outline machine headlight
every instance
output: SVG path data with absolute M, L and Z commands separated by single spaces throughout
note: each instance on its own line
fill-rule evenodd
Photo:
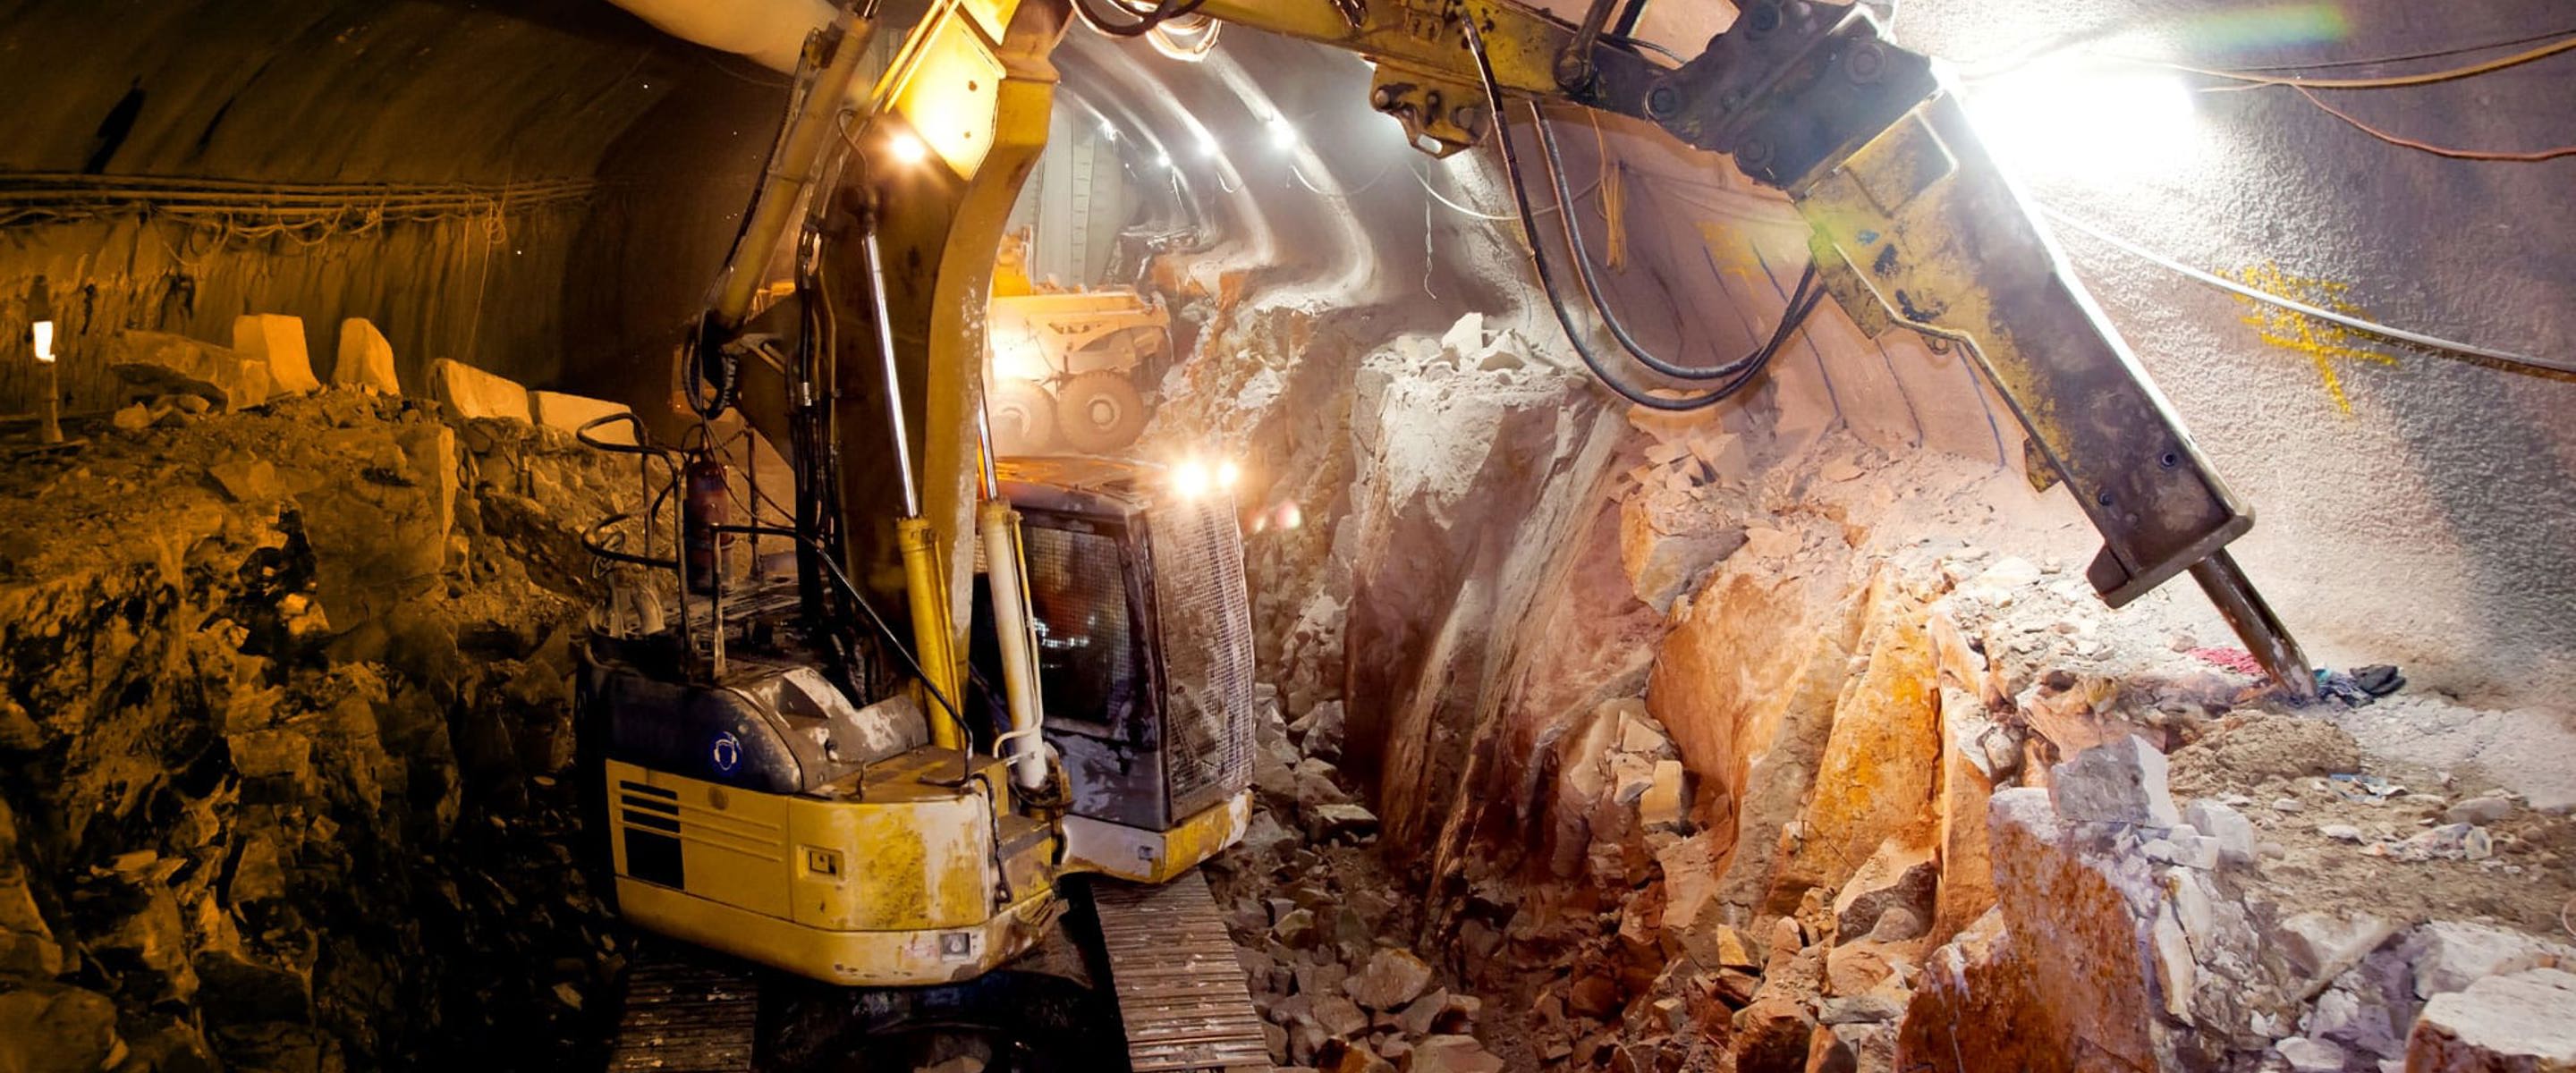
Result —
M 1174 488 L 1182 497 L 1194 499 L 1206 495 L 1213 485 L 1213 474 L 1205 464 L 1194 458 L 1183 462 L 1174 468 L 1173 475 Z

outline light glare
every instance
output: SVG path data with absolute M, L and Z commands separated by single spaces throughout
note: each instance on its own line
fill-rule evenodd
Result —
M 2073 57 L 2041 61 L 1974 84 L 1969 94 L 1970 112 L 1980 133 L 1997 155 L 2030 174 L 2112 180 L 2179 171 L 2194 143 L 2196 112 L 2193 92 L 2179 76 L 2169 72 L 2089 64 Z
M 35 358 L 40 363 L 51 363 L 56 360 L 53 348 L 55 328 L 54 321 L 34 321 L 31 331 Z
M 1211 476 L 1206 466 L 1194 458 L 1181 463 L 1174 471 L 1174 483 L 1177 491 L 1184 497 L 1196 498 L 1208 493 L 1211 481 Z
M 1231 490 L 1237 483 L 1240 477 L 1240 471 L 1238 465 L 1230 459 L 1219 463 L 1214 476 L 1216 486 L 1221 489 Z
M 903 165 L 916 165 L 926 159 L 928 152 L 927 146 L 918 136 L 908 132 L 897 132 L 888 139 L 888 149 L 893 158 Z
M 1218 156 L 1220 152 L 1220 145 L 1212 135 L 1202 131 L 1198 136 L 1198 147 L 1201 155 L 1212 158 Z
M 1274 147 L 1281 149 L 1293 148 L 1299 142 L 1299 136 L 1294 126 L 1284 117 L 1274 116 L 1267 123 L 1270 139 Z

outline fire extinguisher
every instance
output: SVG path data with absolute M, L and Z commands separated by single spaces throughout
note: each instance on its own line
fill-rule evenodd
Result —
M 717 532 L 717 526 L 731 524 L 729 469 L 710 452 L 697 453 L 684 469 L 684 534 L 689 588 L 694 592 L 709 593 L 716 589 L 723 551 L 731 545 L 734 534 Z

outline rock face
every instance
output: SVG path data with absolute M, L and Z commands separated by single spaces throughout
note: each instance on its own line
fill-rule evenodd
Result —
M 1833 730 L 1818 766 L 1811 795 L 1792 848 L 1774 876 L 1770 905 L 1785 905 L 1808 888 L 1838 889 L 1885 841 L 1923 820 L 1931 802 L 1938 766 L 1925 762 L 1940 755 L 1939 701 L 1922 609 L 1887 585 L 1877 585 L 1864 607 L 1868 630 L 1859 643 L 1868 665 L 1849 681 L 1836 706 Z
M 272 314 L 250 314 L 236 318 L 232 329 L 233 349 L 245 359 L 264 363 L 275 390 L 281 393 L 306 394 L 319 390 L 321 386 L 312 369 L 303 322 L 300 317 Z
M 401 394 L 394 353 L 390 343 L 371 322 L 363 318 L 350 318 L 341 322 L 337 343 L 331 383 L 336 386 L 352 387 L 390 395 Z
M 273 388 L 267 361 L 246 357 L 233 349 L 172 334 L 127 330 L 111 335 L 106 348 L 106 365 L 140 394 L 149 396 L 191 395 L 203 398 L 218 408 L 241 409 L 265 403 Z

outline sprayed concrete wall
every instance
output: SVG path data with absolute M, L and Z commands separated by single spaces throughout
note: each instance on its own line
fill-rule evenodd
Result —
M 2076 234 L 2061 234 L 2076 266 L 2223 473 L 2257 510 L 2257 529 L 2236 547 L 2287 623 L 2325 663 L 2400 662 L 2417 682 L 2478 703 L 2576 712 L 2566 692 L 2576 681 L 2576 546 L 2575 381 L 2478 365 L 2271 313 Z M 2576 181 L 2576 158 L 2536 164 L 2449 160 L 2380 142 L 2281 88 L 2189 96 L 2190 116 L 2164 140 L 2126 148 L 2141 159 L 2123 168 L 2025 159 L 2039 200 L 2188 263 L 2400 326 L 2525 354 L 2576 354 L 2576 221 L 2561 210 Z M 2088 39 L 2098 51 L 2228 67 L 2380 56 L 2513 39 L 2566 15 L 2560 5 L 2527 1 L 2433 6 L 2374 1 L 2268 10 L 2220 2 L 2031 5 L 1942 0 L 1902 6 L 1898 40 L 1939 55 L 1990 57 L 2028 43 Z M 2333 95 L 2330 103 L 2397 133 L 2454 146 L 2523 150 L 2576 141 L 2576 91 L 2565 56 L 2463 82 Z M 2029 88 L 2006 78 L 1988 84 L 1999 93 Z M 2415 71 L 2495 54 L 2406 65 Z
M 62 327 L 64 405 L 75 414 L 112 407 L 120 388 L 100 361 L 106 339 L 120 329 L 173 332 L 224 343 L 238 314 L 284 313 L 303 317 L 318 370 L 327 376 L 341 319 L 367 317 L 393 342 L 402 381 L 419 390 L 432 360 L 460 359 L 544 385 L 624 379 L 638 353 L 626 325 L 672 334 L 718 257 L 770 138 L 785 80 L 673 41 L 605 3 L 542 0 L 488 13 L 442 3 L 251 2 L 132 5 L 50 2 L 21 5 L 0 26 L 0 97 L 11 100 L 0 128 L 0 319 L 20 325 L 31 284 L 42 276 Z M 22 343 L 0 351 L 0 414 L 33 410 L 41 382 Z

